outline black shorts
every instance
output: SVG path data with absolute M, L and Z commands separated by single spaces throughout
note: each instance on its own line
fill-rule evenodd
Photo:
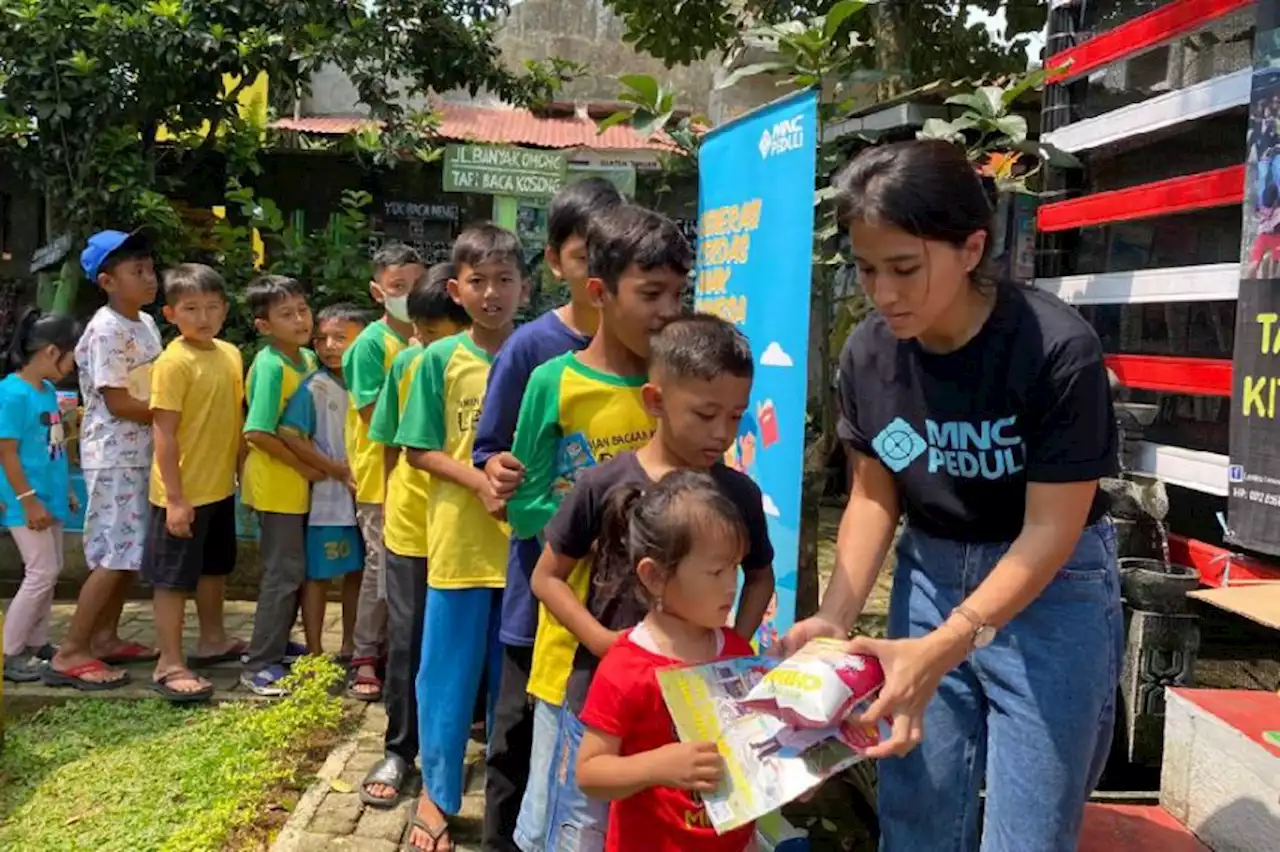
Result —
M 149 512 L 141 571 L 143 579 L 154 588 L 188 592 L 194 591 L 201 576 L 225 576 L 231 574 L 235 566 L 237 551 L 235 504 L 233 496 L 219 502 L 195 507 L 191 538 L 179 538 L 172 536 L 167 529 L 165 508 L 152 505 Z

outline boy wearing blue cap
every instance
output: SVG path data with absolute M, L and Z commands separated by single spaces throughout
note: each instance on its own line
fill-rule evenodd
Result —
M 129 679 L 124 671 L 110 666 L 156 659 L 152 648 L 120 640 L 116 633 L 124 599 L 141 563 L 148 498 L 148 473 L 152 458 L 151 413 L 148 405 L 150 367 L 163 348 L 156 322 L 142 308 L 156 300 L 157 280 L 150 240 L 143 232 L 102 231 L 90 238 L 81 256 L 82 271 L 107 295 L 107 304 L 94 314 L 75 350 L 83 405 L 80 452 L 87 493 L 83 543 L 90 574 L 82 587 L 69 631 L 44 675 L 46 683 L 89 691 L 119 687 Z

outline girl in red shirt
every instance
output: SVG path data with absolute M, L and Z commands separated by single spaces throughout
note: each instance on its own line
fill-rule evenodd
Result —
M 715 742 L 679 743 L 655 675 L 660 669 L 754 654 L 749 644 L 725 626 L 737 596 L 738 570 L 748 547 L 748 532 L 736 507 L 708 474 L 678 469 L 644 492 L 634 487 L 620 487 L 611 494 L 599 546 L 601 552 L 627 552 L 627 576 L 601 578 L 602 582 L 617 582 L 619 594 L 639 594 L 649 608 L 643 622 L 623 634 L 602 659 L 592 681 L 581 718 L 586 728 L 576 767 L 578 785 L 587 796 L 611 801 L 605 852 L 743 852 L 751 846 L 755 826 L 747 825 L 721 836 L 715 832 L 699 797 L 718 788 L 724 767 Z

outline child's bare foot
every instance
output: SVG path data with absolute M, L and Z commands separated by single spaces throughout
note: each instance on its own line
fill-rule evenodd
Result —
M 90 645 L 90 655 L 111 666 L 117 666 L 133 663 L 154 662 L 160 654 L 157 649 L 135 641 L 126 641 L 116 637 L 103 640 L 94 639 Z
M 416 852 L 454 852 L 454 846 L 450 834 L 447 820 L 425 792 L 419 798 L 415 814 L 411 818 L 411 826 L 407 841 L 407 848 Z
M 60 650 L 50 662 L 49 670 L 54 675 L 45 679 L 52 685 L 72 686 L 79 689 L 91 689 L 94 685 L 121 684 L 129 678 L 127 672 L 116 668 L 112 668 L 95 657 L 84 653 L 64 654 Z
M 180 703 L 203 701 L 213 696 L 214 687 L 211 682 L 195 674 L 185 667 L 177 667 L 164 672 L 158 669 L 153 676 L 151 688 L 165 698 L 173 702 Z
M 248 649 L 248 644 L 242 639 L 226 637 L 221 642 L 216 644 L 202 640 L 197 641 L 195 652 L 189 659 L 191 665 L 201 667 L 229 663 L 241 662 L 241 657 Z

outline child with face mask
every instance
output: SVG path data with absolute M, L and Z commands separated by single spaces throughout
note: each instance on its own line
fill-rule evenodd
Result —
M 382 527 L 385 492 L 384 447 L 369 437 L 369 426 L 387 375 L 397 355 L 408 346 L 414 330 L 407 308 L 408 292 L 427 270 L 416 250 L 404 244 L 390 244 L 379 250 L 373 260 L 373 280 L 370 285 L 371 297 L 385 308 L 383 317 L 366 327 L 343 356 L 342 366 L 350 401 L 346 431 L 347 455 L 356 485 L 357 518 L 365 545 L 364 574 L 361 583 L 354 635 L 354 655 L 350 663 L 348 697 L 370 702 L 381 699 L 382 685 L 377 666 L 385 644 L 387 617 L 383 571 L 385 556 Z

